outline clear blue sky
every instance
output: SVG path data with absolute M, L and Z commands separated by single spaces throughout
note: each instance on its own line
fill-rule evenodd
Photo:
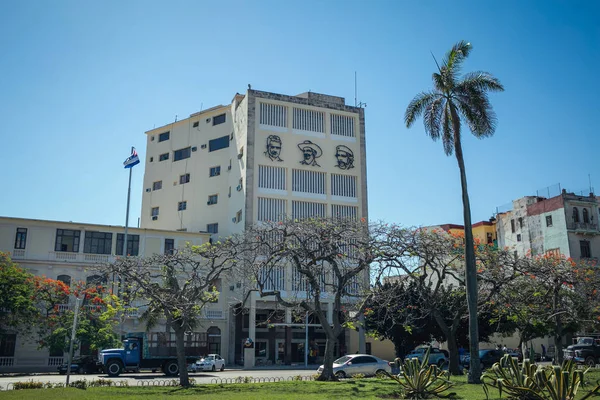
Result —
M 249 82 L 255 89 L 290 94 L 312 91 L 344 96 L 348 104 L 354 104 L 354 71 L 358 71 L 358 100 L 366 103 L 369 202 L 371 218 L 411 225 L 463 222 L 458 168 L 455 159 L 444 155 L 441 144 L 426 138 L 421 121 L 409 130 L 403 124 L 404 109 L 415 94 L 431 87 L 431 74 L 435 68 L 430 51 L 440 58 L 457 40 L 466 39 L 475 46 L 464 70 L 487 70 L 499 78 L 507 91 L 490 96 L 500 121 L 495 136 L 481 141 L 465 134 L 464 147 L 474 221 L 490 218 L 495 207 L 555 183 L 576 191 L 588 188 L 588 173 L 600 193 L 600 143 L 598 127 L 600 80 L 597 70 L 600 65 L 600 1 L 331 1 L 53 1 L 5 0 L 0 3 L 0 132 L 2 145 L 0 215 L 124 225 L 128 172 L 121 167 L 132 145 L 145 155 L 145 131 L 214 105 L 229 103 L 236 92 L 244 92 Z M 138 165 L 133 174 L 131 221 L 134 226 L 141 209 L 143 165 Z

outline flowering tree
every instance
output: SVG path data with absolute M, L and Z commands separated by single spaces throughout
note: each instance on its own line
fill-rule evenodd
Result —
M 33 278 L 34 293 L 33 298 L 40 310 L 39 318 L 37 323 L 39 338 L 38 343 L 41 348 L 64 352 L 69 348 L 75 310 L 70 300 L 73 296 L 83 300 L 79 304 L 79 313 L 76 334 L 77 343 L 88 343 L 91 350 L 116 346 L 119 342 L 118 337 L 114 330 L 118 322 L 116 318 L 120 305 L 119 300 L 102 285 L 97 284 L 87 285 L 83 282 L 76 282 L 70 285 L 58 280 L 51 279 L 41 276 L 37 276 Z
M 15 329 L 26 330 L 30 325 L 23 322 L 30 321 L 36 317 L 38 311 L 33 300 L 33 275 L 13 263 L 7 253 L 0 252 L 0 333 Z
M 253 283 L 250 289 L 257 291 L 261 297 L 272 296 L 277 302 L 285 307 L 308 312 L 316 317 L 324 331 L 327 338 L 324 357 L 324 368 L 318 380 L 336 380 L 333 371 L 334 349 L 340 335 L 344 330 L 344 325 L 351 319 L 363 312 L 364 301 L 369 289 L 369 267 L 373 259 L 372 249 L 375 236 L 374 231 L 378 229 L 375 225 L 369 226 L 366 221 L 340 218 L 330 219 L 312 218 L 301 220 L 286 219 L 279 222 L 260 223 L 246 230 L 243 235 L 232 238 L 238 248 L 243 248 L 242 257 L 244 269 L 247 273 L 247 280 Z M 291 287 L 277 278 L 286 275 L 285 270 L 291 275 Z M 327 302 L 333 302 L 333 311 L 330 321 L 325 310 Z
M 206 243 L 201 246 L 191 246 L 175 251 L 171 254 L 157 254 L 148 258 L 128 257 L 118 259 L 113 263 L 103 267 L 103 271 L 113 274 L 123 282 L 126 301 L 137 300 L 145 302 L 142 317 L 146 321 L 149 330 L 163 319 L 168 327 L 175 332 L 177 357 L 181 386 L 189 386 L 185 349 L 185 332 L 192 331 L 198 324 L 198 319 L 206 303 L 213 302 L 218 295 L 214 283 L 224 275 L 235 273 L 237 265 L 237 250 L 230 241 L 212 244 Z

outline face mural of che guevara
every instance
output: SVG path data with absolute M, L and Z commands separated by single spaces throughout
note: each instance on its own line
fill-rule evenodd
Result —
M 354 158 L 353 151 L 348 147 L 344 145 L 340 145 L 336 147 L 336 152 L 335 156 L 337 160 L 337 164 L 336 167 L 345 170 L 349 169 L 354 168 Z

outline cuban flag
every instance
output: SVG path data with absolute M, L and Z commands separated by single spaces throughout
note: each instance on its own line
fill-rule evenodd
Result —
M 136 165 L 140 163 L 137 152 L 136 151 L 134 147 L 132 150 L 131 156 L 126 159 L 123 164 L 124 164 L 124 168 L 131 168 Z

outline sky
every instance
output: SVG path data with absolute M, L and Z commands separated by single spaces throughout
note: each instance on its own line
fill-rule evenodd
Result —
M 345 97 L 348 105 L 354 105 L 356 71 L 358 100 L 366 104 L 366 127 L 369 218 L 411 226 L 450 223 L 462 224 L 462 200 L 457 159 L 445 155 L 441 144 L 426 136 L 421 119 L 408 130 L 403 121 L 405 108 L 416 93 L 432 88 L 431 75 L 436 68 L 431 54 L 440 60 L 456 41 L 467 40 L 474 46 L 463 71 L 484 70 L 499 78 L 506 91 L 489 95 L 499 121 L 494 137 L 478 140 L 465 130 L 463 142 L 473 222 L 490 219 L 497 207 L 550 186 L 588 192 L 590 180 L 600 193 L 600 137 L 597 126 L 600 86 L 600 1 L 459 1 L 308 0 L 264 1 L 158 1 L 4 0 L 0 2 L 0 178 L 3 188 L 0 198 L 1 216 L 124 225 L 128 175 L 122 164 L 133 145 L 145 157 L 145 131 L 219 104 L 229 104 L 236 92 L 244 93 L 250 83 L 254 89 L 292 95 L 310 91 Z M 130 223 L 134 227 L 140 214 L 144 167 L 142 163 L 133 169 Z

